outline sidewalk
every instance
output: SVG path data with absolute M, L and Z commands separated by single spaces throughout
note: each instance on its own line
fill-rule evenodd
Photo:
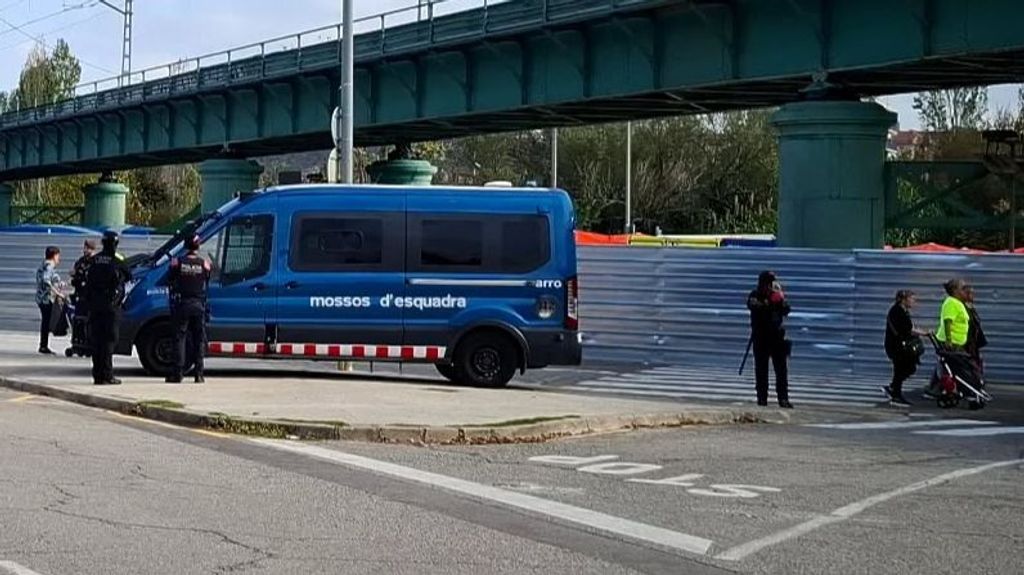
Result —
M 81 358 L 45 357 L 34 353 L 38 343 L 33 335 L 4 333 L 0 335 L 0 378 L 6 387 L 174 423 L 261 435 L 439 443 L 533 441 L 578 434 L 640 427 L 747 422 L 785 422 L 788 415 L 774 410 L 708 406 L 588 396 L 530 389 L 479 389 L 454 386 L 443 380 L 418 377 L 373 377 L 364 372 L 340 373 L 335 364 L 211 359 L 207 367 L 207 384 L 167 384 L 145 375 L 135 358 L 115 358 L 116 370 L 124 385 L 99 387 L 91 385 L 90 360 Z M 64 348 L 55 342 L 54 349 L 59 352 Z

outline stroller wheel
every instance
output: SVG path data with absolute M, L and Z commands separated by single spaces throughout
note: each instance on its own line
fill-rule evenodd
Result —
M 957 406 L 959 402 L 959 398 L 955 395 L 949 394 L 944 394 L 937 399 L 937 403 L 940 408 L 947 409 L 953 408 Z
M 70 347 L 66 349 L 65 350 L 65 355 L 68 359 L 74 356 L 74 349 Z
M 979 400 L 975 400 L 968 403 L 968 408 L 970 411 L 974 411 L 982 409 L 985 407 L 985 403 Z

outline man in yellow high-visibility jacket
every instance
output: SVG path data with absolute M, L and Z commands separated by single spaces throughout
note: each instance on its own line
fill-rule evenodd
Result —
M 952 279 L 944 285 L 947 295 L 942 305 L 940 315 L 940 321 L 935 337 L 949 349 L 961 349 L 967 343 L 970 321 L 969 313 L 964 303 L 966 283 L 961 279 Z
M 942 305 L 940 315 L 939 326 L 936 332 L 935 337 L 946 350 L 952 352 L 962 352 L 946 354 L 946 362 L 952 371 L 973 384 L 977 379 L 975 369 L 966 353 L 962 353 L 967 342 L 970 323 L 970 316 L 964 303 L 966 284 L 962 279 L 956 278 L 948 281 L 944 285 L 947 296 Z M 937 368 L 925 393 L 931 396 L 937 396 L 941 393 L 940 386 L 941 374 Z

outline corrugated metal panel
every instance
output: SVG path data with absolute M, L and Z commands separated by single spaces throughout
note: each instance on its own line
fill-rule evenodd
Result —
M 881 347 L 886 313 L 896 289 L 915 289 L 921 298 L 915 317 L 922 327 L 935 329 L 944 281 L 961 275 L 977 286 L 979 311 L 991 343 L 985 352 L 991 380 L 1022 381 L 1024 357 L 1018 350 L 1020 328 L 1024 325 L 1024 257 L 990 255 L 978 256 L 917 254 L 873 251 L 839 252 L 813 250 L 580 247 L 581 307 L 587 362 L 614 362 L 729 367 L 739 365 L 749 336 L 749 317 L 744 303 L 761 269 L 772 269 L 779 274 L 794 310 L 786 325 L 794 346 L 793 371 L 800 373 L 844 373 L 884 376 L 890 369 Z
M 1024 354 L 1020 351 L 1024 326 L 1024 256 L 938 254 L 868 251 L 847 252 L 771 249 L 704 249 L 625 247 L 579 247 L 582 321 L 588 363 L 604 362 L 739 367 L 749 333 L 749 318 L 744 301 L 763 268 L 778 272 L 795 310 L 788 321 L 789 336 L 794 340 L 793 370 L 798 373 L 884 375 L 890 370 L 881 347 L 886 313 L 896 289 L 914 289 L 920 297 L 915 317 L 921 327 L 935 329 L 945 280 L 960 275 L 978 287 L 978 308 L 991 343 L 985 354 L 991 380 L 1024 382 Z M 35 329 L 36 311 L 33 300 L 34 274 L 46 245 L 60 245 L 65 259 L 61 267 L 65 274 L 80 252 L 82 236 L 0 234 L 0 324 L 6 329 Z M 128 254 L 153 250 L 164 238 L 122 238 L 122 252 Z
M 1024 257 L 1011 255 L 976 255 L 859 251 L 856 256 L 857 299 L 854 336 L 855 364 L 858 371 L 871 373 L 886 365 L 884 356 L 877 343 L 884 330 L 884 314 L 892 302 L 896 289 L 913 289 L 918 295 L 918 306 L 914 313 L 915 322 L 922 328 L 934 330 L 938 327 L 939 308 L 945 295 L 942 285 L 951 277 L 962 277 L 976 287 L 976 305 L 990 345 L 983 350 L 987 375 L 994 381 L 1024 382 L 1024 354 L 1021 349 L 1024 326 Z
M 43 260 L 45 247 L 52 245 L 59 247 L 62 253 L 62 262 L 58 269 L 65 281 L 74 262 L 80 257 L 85 236 L 72 235 L 24 234 L 0 234 L 0 253 L 4 254 L 0 260 L 0 330 L 18 330 L 33 331 L 38 329 L 38 310 L 34 301 L 35 285 L 35 271 Z M 119 252 L 128 255 L 152 251 L 167 238 L 122 236 Z

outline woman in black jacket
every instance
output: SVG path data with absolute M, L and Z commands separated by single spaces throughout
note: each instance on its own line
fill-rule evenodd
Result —
M 911 343 L 920 341 L 917 336 L 926 333 L 915 329 L 911 316 L 911 310 L 916 304 L 916 295 L 911 290 L 901 290 L 896 293 L 895 302 L 888 312 L 884 346 L 886 353 L 893 366 L 893 374 L 891 384 L 882 388 L 890 399 L 891 403 L 908 407 L 910 403 L 905 399 L 902 393 L 902 384 L 916 372 L 920 356 L 912 348 Z

